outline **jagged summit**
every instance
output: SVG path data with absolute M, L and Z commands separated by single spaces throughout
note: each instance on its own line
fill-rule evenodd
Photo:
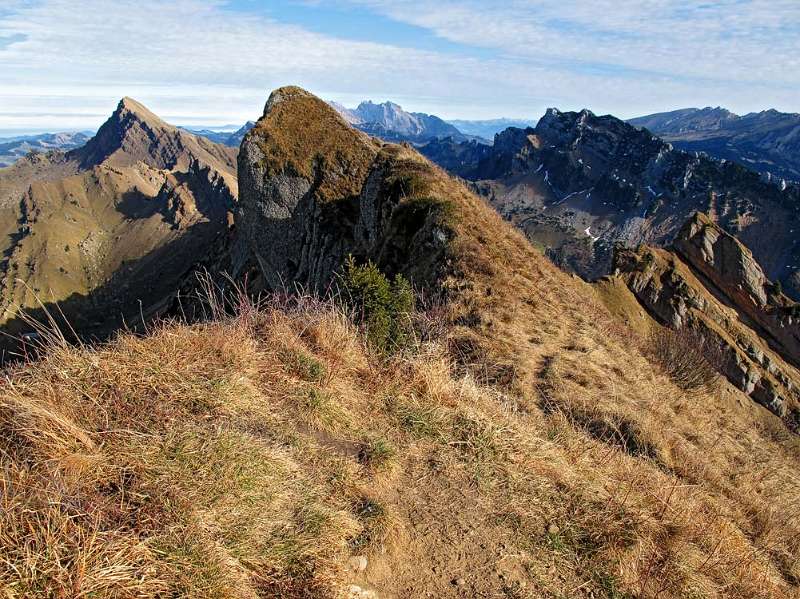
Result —
M 137 116 L 136 117 L 140 120 L 155 124 L 157 123 L 161 127 L 174 129 L 174 127 L 168 124 L 141 103 L 125 95 L 120 101 L 116 109 L 111 118 L 122 119 L 127 112 Z
M 223 164 L 228 171 L 235 162 L 234 153 L 211 142 L 167 123 L 139 102 L 125 96 L 119 102 L 116 109 L 91 140 L 83 147 L 70 152 L 68 158 L 77 160 L 82 168 L 89 168 L 104 163 L 120 166 L 128 166 L 141 162 L 158 169 L 186 168 L 193 157 L 209 165 Z
M 797 209 L 800 187 L 762 175 L 732 161 L 718 160 L 702 153 L 682 151 L 648 130 L 608 115 L 598 116 L 589 111 L 563 112 L 550 108 L 534 129 L 509 129 L 497 136 L 492 149 L 479 151 L 462 143 L 460 147 L 435 147 L 431 156 L 460 176 L 468 177 L 505 216 L 522 227 L 532 240 L 543 245 L 552 260 L 590 280 L 609 272 L 613 243 L 669 245 L 683 223 L 696 211 L 712 212 L 724 229 L 736 235 L 750 248 L 769 276 L 780 281 L 798 298 L 796 269 L 798 250 L 794 237 L 800 213 Z
M 423 113 L 405 111 L 400 105 L 390 101 L 375 103 L 370 100 L 361 102 L 355 110 L 347 108 L 335 102 L 330 104 L 346 121 L 363 131 L 390 141 L 407 141 L 415 143 L 421 143 L 436 139 L 441 139 L 450 137 L 459 141 L 464 141 L 468 139 L 458 128 L 436 116 Z
M 262 116 L 244 139 L 239 160 L 239 171 L 247 171 L 246 166 L 254 161 L 264 166 L 271 176 L 285 176 L 313 183 L 315 193 L 322 201 L 355 195 L 362 185 L 367 169 L 377 150 L 377 144 L 352 127 L 328 104 L 299 87 L 289 86 L 276 89 L 269 97 Z

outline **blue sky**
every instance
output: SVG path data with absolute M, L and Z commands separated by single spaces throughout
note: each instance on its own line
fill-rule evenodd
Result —
M 741 113 L 771 108 L 800 113 L 800 0 L 482 0 L 173 0 L 2 0 L 0 7 L 0 132 L 98 127 L 123 94 L 134 97 L 171 122 L 201 126 L 220 125 L 258 118 L 271 88 L 297 83 L 325 98 L 353 105 L 362 99 L 393 100 L 410 109 L 452 118 L 539 117 L 549 105 L 570 110 L 584 108 L 625 117 L 689 106 L 722 105 Z

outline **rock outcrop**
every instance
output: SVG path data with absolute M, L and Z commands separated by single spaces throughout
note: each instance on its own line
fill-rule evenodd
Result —
M 709 212 L 722 229 L 736 236 L 749 247 L 769 278 L 781 280 L 787 292 L 800 299 L 800 278 L 793 276 L 800 261 L 800 249 L 795 243 L 796 231 L 800 230 L 800 186 L 775 182 L 736 163 L 717 160 L 702 154 L 678 150 L 653 134 L 611 116 L 598 116 L 587 110 L 567 113 L 550 108 L 535 128 L 517 129 L 511 128 L 495 136 L 494 146 L 477 152 L 467 144 L 433 144 L 420 150 L 456 175 L 472 180 L 475 188 L 561 266 L 590 280 L 610 272 L 613 243 L 621 242 L 631 248 L 640 243 L 661 246 L 669 245 L 685 221 L 697 211 Z
M 687 222 L 676 239 L 672 250 L 643 247 L 635 250 L 619 248 L 615 258 L 616 270 L 643 306 L 661 322 L 675 329 L 691 328 L 720 348 L 722 357 L 717 365 L 731 382 L 758 402 L 796 426 L 800 404 L 797 344 L 798 326 L 789 314 L 796 311 L 790 299 L 773 292 L 773 287 L 748 249 L 735 238 L 723 231 L 704 214 L 697 214 Z
M 748 248 L 733 236 L 723 230 L 704 214 L 698 212 L 683 227 L 673 243 L 674 250 L 684 261 L 707 279 L 729 305 L 735 308 L 775 350 L 796 366 L 800 366 L 800 326 L 798 305 L 783 294 L 778 286 L 770 282 Z
M 352 128 L 332 107 L 302 89 L 290 87 L 277 90 L 268 99 L 263 115 L 243 141 L 239 154 L 240 198 L 236 215 L 237 231 L 256 258 L 271 290 L 298 284 L 319 292 L 328 288 L 348 255 L 361 259 L 370 259 L 389 274 L 401 273 L 420 285 L 430 285 L 443 276 L 444 257 L 450 237 L 446 199 L 430 193 L 440 173 L 416 153 L 401 146 L 381 143 Z
M 750 251 L 733 236 L 721 229 L 705 214 L 698 212 L 682 228 L 673 243 L 673 247 L 686 261 L 699 270 L 728 295 L 738 305 L 762 310 L 767 304 L 767 287 L 769 283 L 762 270 Z

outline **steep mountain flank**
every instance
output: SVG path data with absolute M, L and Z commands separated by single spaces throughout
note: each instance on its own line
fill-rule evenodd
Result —
M 660 321 L 676 329 L 687 329 L 695 332 L 722 350 L 717 366 L 730 382 L 785 420 L 796 431 L 800 425 L 800 373 L 797 369 L 800 334 L 796 304 L 778 292 L 767 279 L 747 248 L 717 226 L 705 215 L 698 213 L 685 224 L 670 250 L 644 247 L 633 250 L 619 250 L 615 258 L 616 271 L 647 310 Z
M 716 158 L 732 160 L 761 173 L 770 173 L 776 177 L 800 182 L 800 114 L 782 113 L 773 109 L 740 116 L 723 109 L 706 107 L 702 109 L 694 108 L 650 115 L 630 120 L 636 127 L 644 127 L 683 150 L 705 152 Z
M 476 155 L 477 162 L 443 157 L 440 147 L 429 156 L 452 168 L 454 173 L 474 180 L 474 187 L 561 265 L 590 279 L 609 272 L 613 243 L 622 242 L 630 247 L 640 243 L 669 244 L 684 222 L 697 210 L 708 212 L 721 227 L 737 236 L 750 248 L 769 276 L 782 282 L 789 293 L 798 294 L 796 269 L 800 260 L 795 231 L 800 229 L 799 212 L 800 186 L 777 185 L 733 162 L 717 161 L 703 155 L 681 152 L 649 133 L 610 116 L 598 117 L 588 111 L 565 114 L 551 108 L 534 129 L 509 129 L 498 135 L 489 155 Z
M 42 320 L 44 304 L 60 318 L 61 312 L 80 334 L 105 335 L 125 322 L 132 324 L 164 307 L 172 298 L 179 282 L 213 239 L 227 230 L 227 217 L 237 194 L 234 150 L 217 145 L 168 125 L 136 102 L 126 97 L 94 137 L 83 147 L 67 153 L 28 157 L 0 173 L 0 200 L 6 237 L 2 267 L 2 325 L 6 333 L 26 332 L 31 327 L 19 317 L 19 307 L 32 311 L 35 318 Z
M 186 170 L 192 158 L 208 164 L 222 164 L 228 172 L 233 164 L 231 151 L 204 138 L 193 135 L 166 123 L 135 100 L 126 97 L 122 99 L 113 115 L 101 126 L 96 135 L 83 146 L 69 153 L 68 159 L 77 161 L 82 168 L 90 168 L 101 164 L 117 167 L 127 167 L 142 162 L 153 168 L 164 170 L 175 169 Z

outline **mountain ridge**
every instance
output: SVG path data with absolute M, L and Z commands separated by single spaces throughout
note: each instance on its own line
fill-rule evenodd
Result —
M 798 292 L 795 254 L 798 250 L 792 231 L 798 218 L 797 204 L 800 188 L 757 173 L 730 161 L 716 160 L 702 154 L 681 151 L 647 131 L 610 116 L 597 116 L 587 110 L 563 113 L 550 108 L 534 129 L 509 129 L 497 135 L 490 150 L 467 145 L 431 144 L 420 149 L 460 176 L 464 176 L 508 218 L 521 226 L 556 262 L 591 279 L 609 272 L 614 242 L 668 244 L 684 222 L 696 211 L 712 211 L 722 226 L 742 239 L 753 251 L 770 276 L 781 280 L 796 297 Z
M 690 151 L 701 151 L 717 158 L 732 160 L 763 173 L 770 173 L 776 177 L 796 181 L 800 180 L 800 125 L 800 113 L 783 113 L 773 109 L 750 113 L 741 116 L 719 108 L 687 109 L 665 113 L 659 113 L 629 120 L 633 125 L 646 127 L 678 147 Z
M 226 232 L 228 215 L 237 192 L 234 149 L 219 146 L 169 125 L 137 101 L 125 97 L 91 140 L 85 146 L 63 153 L 33 155 L 0 172 L 0 207 L 6 238 L 0 285 L 3 329 L 12 335 L 31 328 L 19 310 L 31 311 L 44 319 L 43 306 L 59 305 L 59 318 L 68 319 L 74 330 L 85 336 L 104 336 L 117 330 L 123 321 L 132 326 L 164 309 L 184 276 L 212 240 Z

